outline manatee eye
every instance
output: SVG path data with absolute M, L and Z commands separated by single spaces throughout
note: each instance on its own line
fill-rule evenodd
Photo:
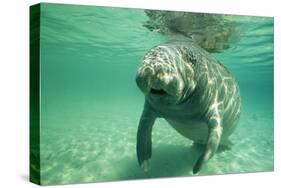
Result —
M 197 61 L 197 60 L 194 54 L 192 54 L 194 53 L 190 51 L 188 55 L 188 61 L 193 65 L 195 65 Z
M 190 62 L 192 64 L 190 65 L 195 65 L 197 61 L 197 60 L 194 54 L 191 50 L 188 50 L 185 46 L 182 50 L 182 54 L 184 54 L 184 57 L 183 57 L 186 62 Z

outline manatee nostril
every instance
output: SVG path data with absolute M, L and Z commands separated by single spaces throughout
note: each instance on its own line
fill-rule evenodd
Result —
M 145 75 L 153 75 L 154 74 L 154 70 L 150 67 L 145 67 L 145 69 L 143 71 Z
M 159 73 L 163 71 L 163 67 L 162 64 L 156 63 L 158 64 L 155 64 L 154 68 L 156 73 Z

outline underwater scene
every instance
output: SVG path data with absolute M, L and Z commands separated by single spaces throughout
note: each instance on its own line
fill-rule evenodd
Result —
M 274 129 L 273 96 L 273 61 L 274 57 L 273 40 L 274 19 L 270 17 L 242 16 L 145 10 L 139 9 L 53 4 L 42 3 L 40 7 L 40 112 L 40 168 L 41 184 L 45 185 L 113 181 L 121 180 L 223 174 L 268 171 L 274 171 L 274 142 L 273 133 Z M 158 59 L 147 52 L 155 53 L 160 50 L 162 54 L 177 47 L 169 47 L 176 40 L 187 51 L 191 49 L 195 59 L 201 59 L 219 68 L 212 72 L 207 68 L 203 72 L 216 78 L 220 75 L 227 75 L 231 82 L 227 87 L 237 89 L 232 94 L 227 107 L 218 110 L 215 120 L 230 115 L 222 121 L 231 124 L 234 117 L 237 128 L 233 130 L 224 126 L 223 131 L 228 131 L 231 144 L 225 150 L 213 147 L 214 142 L 205 135 L 211 149 L 207 150 L 209 146 L 196 146 L 193 140 L 182 135 L 166 118 L 156 118 L 152 131 L 150 128 L 151 138 L 138 127 L 143 112 L 145 100 L 150 101 L 145 92 L 150 92 L 155 96 L 172 95 L 179 87 L 188 88 L 193 84 L 193 89 L 210 95 L 220 89 L 220 85 L 211 85 L 210 79 L 206 78 L 208 84 L 202 85 L 200 80 L 195 77 L 204 73 L 184 70 L 176 75 L 175 88 L 168 91 L 161 83 L 147 91 L 135 81 L 145 58 Z M 172 104 L 180 113 L 205 110 L 218 107 L 207 97 L 198 105 L 183 109 L 181 104 L 192 98 L 199 101 L 201 96 L 194 93 Z M 173 54 L 161 59 L 161 62 L 171 58 L 180 58 L 188 52 L 181 50 L 179 55 L 173 50 Z M 194 75 L 187 83 L 182 76 L 182 72 Z M 159 111 L 165 111 L 165 105 L 160 103 Z M 168 44 L 153 51 L 149 50 L 163 44 Z M 191 135 L 191 129 L 180 127 Z M 183 68 L 178 65 L 173 65 L 176 70 Z M 220 123 L 209 123 L 219 128 Z M 216 129 L 218 138 L 224 139 Z M 205 148 L 206 156 L 200 157 Z M 221 122 L 209 120 L 213 117 L 205 117 L 211 122 Z M 156 80 L 150 77 L 149 84 Z M 220 96 L 227 95 L 225 90 Z M 173 116 L 172 120 L 180 118 Z M 214 154 L 211 158 L 208 152 Z M 137 149 L 137 142 L 141 145 Z M 142 77 L 141 83 L 146 79 Z M 202 133 L 208 129 L 197 132 Z M 187 124 L 196 120 L 192 119 Z

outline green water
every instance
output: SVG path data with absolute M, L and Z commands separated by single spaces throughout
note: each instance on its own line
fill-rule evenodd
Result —
M 41 150 L 41 178 L 42 184 L 54 184 L 77 183 L 149 178 L 184 176 L 192 176 L 192 168 L 200 153 L 198 149 L 192 146 L 192 142 L 180 135 L 162 119 L 157 120 L 153 130 L 153 154 L 150 171 L 146 173 L 138 166 L 135 148 L 137 127 L 143 104 L 144 97 L 135 84 L 135 75 L 144 55 L 150 48 L 167 40 L 164 36 L 156 32 L 152 32 L 142 26 L 148 19 L 143 10 L 131 9 L 104 8 L 99 7 L 43 4 L 41 8 L 41 134 L 40 142 Z M 200 175 L 266 171 L 272 171 L 274 167 L 273 158 L 273 18 L 245 17 L 234 17 L 238 22 L 240 32 L 240 41 L 233 43 L 231 48 L 221 53 L 214 54 L 234 75 L 240 87 L 242 99 L 242 110 L 240 122 L 238 127 L 231 137 L 233 144 L 232 149 L 216 154 L 202 169 Z

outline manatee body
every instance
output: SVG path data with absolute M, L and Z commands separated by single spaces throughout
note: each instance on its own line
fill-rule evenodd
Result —
M 136 81 L 139 88 L 145 95 L 145 102 L 143 111 L 140 119 L 137 136 L 137 155 L 140 166 L 146 171 L 148 170 L 152 151 L 152 143 L 151 138 L 152 128 L 156 118 L 164 118 L 177 132 L 196 143 L 202 144 L 206 147 L 194 166 L 193 171 L 194 175 L 199 172 L 203 164 L 211 158 L 215 153 L 218 147 L 227 143 L 229 137 L 235 128 L 239 119 L 241 103 L 239 89 L 235 80 L 227 69 L 207 52 L 203 49 L 191 41 L 175 41 L 159 45 L 153 48 L 146 54 L 140 67 L 137 72 Z

